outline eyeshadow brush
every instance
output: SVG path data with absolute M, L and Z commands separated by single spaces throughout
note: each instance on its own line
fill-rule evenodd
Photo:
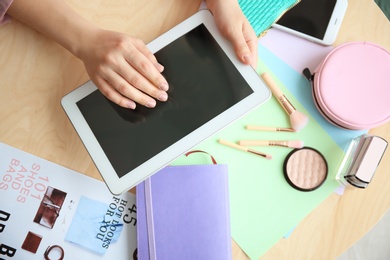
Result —
M 224 140 L 221 139 L 217 141 L 219 142 L 219 143 L 227 146 L 233 148 L 243 151 L 247 152 L 263 157 L 267 159 L 272 159 L 272 156 L 268 154 L 263 153 L 249 148 Z
M 291 128 L 275 127 L 263 126 L 251 125 L 247 125 L 245 128 L 248 130 L 266 131 L 275 132 L 295 132 L 295 130 Z
M 278 141 L 272 140 L 241 140 L 237 143 L 240 145 L 247 146 L 276 146 L 292 148 L 301 148 L 304 146 L 304 142 L 300 140 L 281 140 L 283 141 L 276 140 Z
M 261 76 L 267 85 L 271 90 L 273 94 L 281 105 L 289 117 L 292 128 L 297 131 L 301 130 L 308 122 L 308 117 L 302 113 L 296 110 L 295 108 L 290 102 L 279 88 L 275 83 L 272 78 L 268 73 L 263 73 Z

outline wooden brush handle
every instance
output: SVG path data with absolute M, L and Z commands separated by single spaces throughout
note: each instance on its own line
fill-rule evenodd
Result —
M 239 143 L 239 145 L 248 146 L 269 146 L 270 144 L 270 142 L 266 140 L 240 140 Z
M 247 151 L 248 151 L 248 148 L 242 146 L 235 143 L 230 142 L 225 140 L 219 140 L 219 144 L 220 143 L 227 146 L 238 149 L 238 150 Z
M 287 114 L 290 115 L 296 110 L 294 107 L 279 88 L 274 81 L 271 76 L 267 73 L 263 73 L 261 76 L 266 83 L 270 88 L 273 94 L 281 105 Z
M 261 76 L 262 80 L 263 79 L 267 85 L 271 90 L 275 97 L 279 99 L 280 97 L 284 95 L 282 91 L 280 89 L 276 84 L 272 78 L 268 73 L 263 73 Z

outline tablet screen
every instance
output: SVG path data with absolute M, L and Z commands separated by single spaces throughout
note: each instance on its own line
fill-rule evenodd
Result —
M 163 74 L 166 78 L 170 87 L 168 93 L 169 99 L 165 102 L 157 102 L 156 107 L 151 109 L 138 105 L 135 110 L 122 108 L 107 100 L 98 89 L 76 103 L 78 107 L 117 174 L 119 179 L 146 161 L 198 128 L 252 93 L 252 89 L 241 75 L 210 33 L 202 23 L 191 31 L 175 40 L 154 54 L 157 59 L 165 68 Z
M 324 37 L 334 9 L 336 4 L 336 0 L 301 0 L 301 2 L 294 7 L 283 15 L 276 23 L 286 27 L 305 34 L 309 35 L 318 39 L 323 39 Z

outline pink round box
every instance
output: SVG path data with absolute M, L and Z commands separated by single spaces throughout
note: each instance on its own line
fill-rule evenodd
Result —
M 385 123 L 390 119 L 390 53 L 383 48 L 376 44 L 367 42 L 351 42 L 339 46 L 330 52 L 313 73 L 313 97 L 318 109 L 328 121 L 340 127 L 353 130 L 363 130 L 370 129 Z

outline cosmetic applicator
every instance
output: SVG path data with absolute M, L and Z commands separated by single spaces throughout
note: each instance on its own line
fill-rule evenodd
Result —
M 266 131 L 275 132 L 295 132 L 295 130 L 291 128 L 276 127 L 264 126 L 251 125 L 247 125 L 245 128 L 248 130 Z
M 243 151 L 247 152 L 263 157 L 267 159 L 272 159 L 272 156 L 268 154 L 267 154 L 242 146 L 235 143 L 230 142 L 225 140 L 219 139 L 221 140 L 218 140 L 219 143 L 230 147 L 233 148 Z
M 237 143 L 240 145 L 247 146 L 276 146 L 292 148 L 301 148 L 304 146 L 304 142 L 300 140 L 285 140 L 281 141 L 271 140 L 241 140 Z
M 262 78 L 271 90 L 273 94 L 281 105 L 289 117 L 292 128 L 297 131 L 301 130 L 308 122 L 308 117 L 302 113 L 296 110 L 295 108 L 286 97 L 276 84 L 268 73 L 263 73 L 261 76 Z

